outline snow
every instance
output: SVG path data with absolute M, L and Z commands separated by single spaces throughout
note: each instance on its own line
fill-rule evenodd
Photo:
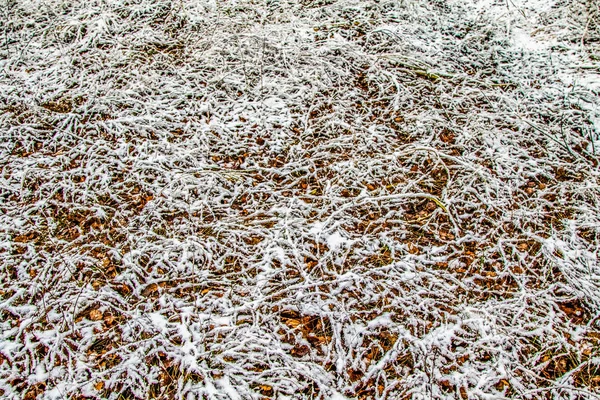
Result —
M 228 377 L 224 377 L 216 381 L 217 385 L 219 388 L 218 392 L 226 394 L 231 400 L 241 400 L 242 398 L 238 393 L 238 392 L 235 387 L 231 383 Z
M 348 241 L 337 231 L 332 234 L 328 236 L 327 235 L 326 241 L 330 249 L 335 250 L 339 249 L 342 245 L 343 245 Z
M 0 365 L 0 398 L 79 398 L 337 399 L 582 398 L 598 398 L 598 351 L 600 295 L 600 210 L 599 15 L 595 1 L 521 0 L 362 1 L 352 0 L 121 1 L 81 2 L 44 0 L 4 2 L 0 53 Z
M 336 392 L 334 391 L 329 398 L 333 400 L 348 400 L 349 398 L 345 396 L 338 392 Z
M 513 36 L 514 42 L 516 47 L 524 49 L 530 51 L 544 51 L 549 49 L 554 43 L 547 41 L 539 41 L 528 32 L 526 30 L 515 28 L 513 31 Z

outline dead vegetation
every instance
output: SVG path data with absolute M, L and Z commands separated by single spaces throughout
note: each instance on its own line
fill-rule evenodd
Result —
M 111 2 L 89 3 L 7 1 L 2 6 L 6 21 L 0 54 L 0 125 L 4 139 L 0 144 L 0 395 L 8 399 L 335 398 L 377 399 L 596 398 L 600 394 L 599 241 L 598 88 L 594 86 L 598 11 L 596 2 L 555 2 L 537 7 L 460 2 L 282 1 L 270 2 Z M 556 39 L 554 48 L 514 42 L 520 31 L 527 30 L 540 45 Z

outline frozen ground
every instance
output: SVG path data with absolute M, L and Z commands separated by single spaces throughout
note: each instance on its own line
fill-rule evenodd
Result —
M 598 0 L 502 0 L 300 1 L 0 0 L 0 397 L 7 399 L 159 398 L 252 399 L 600 399 L 600 109 L 600 13 Z

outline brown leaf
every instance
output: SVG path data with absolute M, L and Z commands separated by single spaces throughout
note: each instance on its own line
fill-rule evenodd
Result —
M 510 387 L 510 383 L 505 379 L 502 379 L 498 382 L 497 382 L 495 386 L 497 390 L 503 390 L 507 387 Z
M 521 251 L 527 251 L 529 247 L 530 246 L 526 243 L 521 243 L 517 245 L 517 249 Z
M 288 327 L 292 328 L 296 328 L 302 324 L 302 323 L 300 320 L 296 319 L 290 319 L 292 318 L 284 320 L 284 322 Z
M 103 314 L 100 310 L 94 309 L 89 312 L 89 319 L 93 321 L 98 321 L 102 319 L 103 319 Z
M 296 357 L 302 357 L 306 355 L 310 352 L 310 348 L 306 345 L 297 345 L 291 350 L 291 354 Z
M 311 260 L 306 263 L 307 271 L 309 272 L 315 267 L 318 265 L 318 261 L 314 260 Z
M 364 375 L 361 371 L 350 368 L 349 370 L 348 368 L 348 374 L 351 382 L 355 382 L 361 379 Z
M 259 391 L 265 396 L 272 396 L 273 394 L 273 389 L 271 386 L 262 384 L 264 385 L 259 385 Z
M 111 326 L 114 322 L 115 319 L 113 315 L 107 314 L 105 314 L 103 320 L 104 318 L 104 322 L 107 326 Z
M 449 380 L 445 379 L 444 379 L 439 382 L 439 384 L 440 386 L 444 392 L 449 392 L 453 390 L 453 386 L 451 382 Z
M 121 294 L 122 295 L 126 295 L 130 293 L 131 293 L 131 289 L 127 284 L 123 283 L 122 283 L 114 286 L 114 290 Z
M 153 283 L 149 285 L 142 291 L 142 295 L 144 296 L 148 296 L 153 294 L 157 292 L 159 288 L 159 285 L 155 283 Z
M 437 206 L 436 202 L 430 201 L 428 203 L 427 201 L 426 207 L 427 211 L 432 212 L 436 210 Z
M 30 232 L 30 233 L 22 235 L 17 236 L 13 238 L 13 241 L 19 243 L 25 243 L 30 242 L 37 238 L 38 234 L 35 232 Z
M 468 353 L 457 358 L 457 361 L 458 365 L 462 366 L 470 357 Z
M 312 345 L 319 345 L 327 343 L 327 339 L 325 337 L 316 335 L 312 333 L 309 333 L 306 338 Z
M 419 254 L 419 249 L 416 245 L 412 243 L 408 243 L 407 248 L 408 246 L 408 252 L 411 254 Z

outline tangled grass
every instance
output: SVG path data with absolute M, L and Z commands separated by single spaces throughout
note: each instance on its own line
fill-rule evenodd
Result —
M 600 221 L 600 115 L 598 110 L 600 15 L 597 1 L 522 2 L 305 0 L 169 1 L 92 0 L 88 2 L 3 0 L 0 57 L 0 211 L 0 393 L 5 399 L 161 398 L 252 399 L 272 398 L 375 399 L 587 399 L 600 397 L 600 267 L 598 260 Z

